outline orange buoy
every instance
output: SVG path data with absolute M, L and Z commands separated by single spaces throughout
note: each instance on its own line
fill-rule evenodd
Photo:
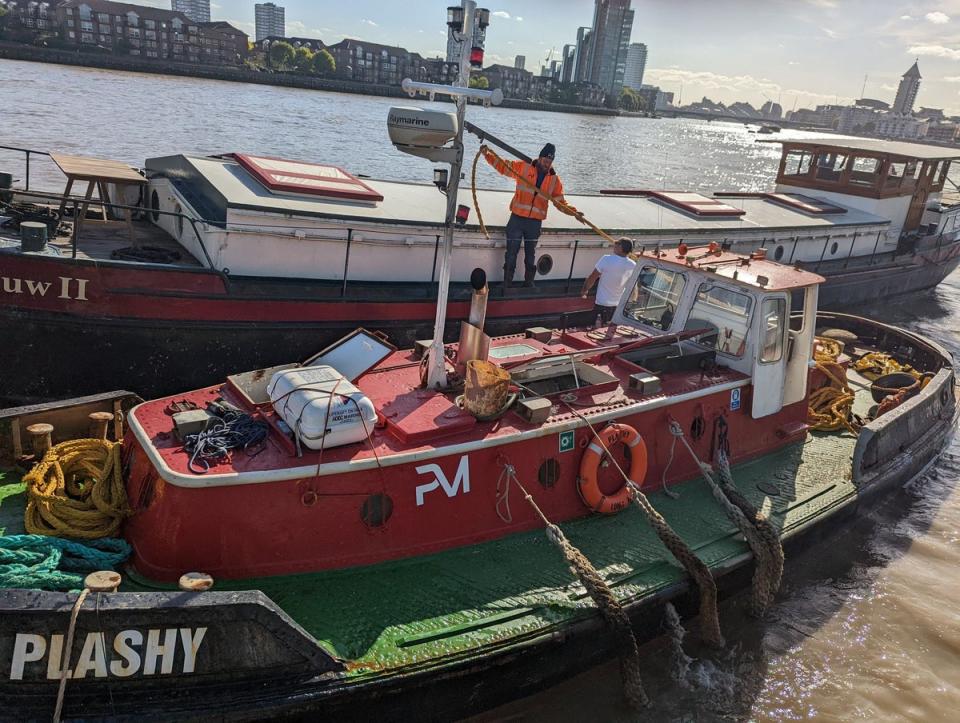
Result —
M 606 495 L 600 490 L 598 479 L 598 471 L 601 460 L 605 453 L 604 447 L 608 449 L 617 444 L 623 443 L 630 449 L 631 465 L 628 473 L 630 480 L 640 486 L 646 474 L 648 462 L 647 448 L 641 435 L 633 428 L 627 425 L 613 423 L 598 433 L 603 445 L 596 441 L 591 442 L 581 459 L 578 486 L 580 495 L 585 505 L 593 511 L 605 514 L 614 514 L 628 505 L 631 496 L 626 481 L 614 494 Z

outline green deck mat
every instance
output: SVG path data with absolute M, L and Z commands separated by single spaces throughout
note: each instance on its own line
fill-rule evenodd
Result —
M 353 662 L 350 675 L 365 675 L 464 654 L 490 646 L 515 642 L 595 611 L 558 551 L 539 530 L 473 546 L 411 559 L 340 571 L 234 581 L 217 581 L 216 590 L 261 589 L 331 653 Z M 856 492 L 848 477 L 855 440 L 851 435 L 811 434 L 806 441 L 733 469 L 737 485 L 785 534 L 850 499 Z M 632 600 L 663 588 L 682 578 L 685 573 L 662 545 L 640 511 L 633 507 L 613 516 L 591 516 L 561 525 L 564 531 L 601 572 L 621 600 Z M 675 500 L 658 491 L 649 495 L 654 506 L 707 564 L 714 567 L 749 550 L 712 497 L 705 481 L 699 478 L 673 488 L 680 496 Z M 23 496 L 0 489 L 0 523 L 7 522 L 9 534 L 16 533 L 10 508 L 18 507 L 22 518 Z M 156 589 L 127 575 L 123 590 Z M 756 487 L 760 481 L 778 486 L 780 495 L 768 496 Z M 511 503 L 516 514 L 526 503 L 515 489 Z

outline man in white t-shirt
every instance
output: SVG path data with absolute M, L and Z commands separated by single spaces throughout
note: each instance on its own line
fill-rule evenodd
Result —
M 595 282 L 599 279 L 594 308 L 594 313 L 600 315 L 602 322 L 606 323 L 610 321 L 619 302 L 625 286 L 635 267 L 635 262 L 628 257 L 633 248 L 632 240 L 625 238 L 621 238 L 614 244 L 614 254 L 604 255 L 597 263 L 595 268 L 585 280 L 582 288 L 581 297 L 585 299 Z

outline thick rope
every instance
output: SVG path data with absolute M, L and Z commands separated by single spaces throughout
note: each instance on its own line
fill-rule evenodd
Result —
M 827 385 L 811 392 L 808 396 L 808 422 L 813 430 L 824 431 L 835 431 L 844 429 L 857 436 L 862 425 L 852 412 L 855 396 L 846 379 L 846 370 L 838 361 L 842 348 L 838 342 L 830 338 L 817 337 L 817 347 L 814 353 L 815 367 L 824 374 L 828 381 Z
M 603 238 L 614 244 L 618 241 L 587 219 L 575 207 L 563 200 L 559 199 L 544 191 L 531 182 L 515 173 L 510 165 L 487 146 L 481 145 L 478 155 L 484 155 L 491 158 L 495 161 L 502 161 L 509 175 L 526 188 L 545 199 L 563 213 L 573 217 L 587 226 Z M 475 173 L 474 176 L 474 206 L 480 214 L 475 189 Z M 476 166 L 476 158 L 473 165 Z
M 83 543 L 45 535 L 13 535 L 0 538 L 0 589 L 5 588 L 56 590 L 76 590 L 83 586 L 84 576 L 91 571 L 116 569 L 131 553 L 130 545 L 121 538 L 106 538 Z
M 49 449 L 41 460 L 24 478 L 28 500 L 25 513 L 25 528 L 28 533 L 86 539 L 94 539 L 115 536 L 119 530 L 122 520 L 130 514 L 124 485 L 121 474 L 120 443 L 96 439 L 82 439 L 61 443 Z
M 483 156 L 483 146 L 481 146 L 474 158 L 471 171 L 471 190 L 474 209 L 476 210 L 479 227 L 487 240 L 491 237 L 485 225 L 482 214 L 478 198 L 477 189 L 476 178 L 478 163 L 479 159 Z
M 637 485 L 625 472 L 617 459 L 610 451 L 589 420 L 571 407 L 567 405 L 579 418 L 586 422 L 597 442 L 604 451 L 608 459 L 613 462 L 629 489 L 631 498 L 642 512 L 658 537 L 672 555 L 697 584 L 700 594 L 701 633 L 704 641 L 719 648 L 725 645 L 719 622 L 718 597 L 716 583 L 708 567 L 693 551 L 653 506 Z
M 721 450 L 717 456 L 718 482 L 729 500 L 739 508 L 753 526 L 766 551 L 764 562 L 765 566 L 761 574 L 759 557 L 757 562 L 758 568 L 755 574 L 755 584 L 765 586 L 759 600 L 755 593 L 752 611 L 758 618 L 773 601 L 780 587 L 784 565 L 784 552 L 779 533 L 767 517 L 755 508 L 734 485 L 729 459 L 725 452 Z M 758 575 L 760 580 L 756 582 Z
M 56 703 L 53 719 L 54 723 L 60 723 L 66 685 L 69 678 L 70 661 L 78 615 L 83 603 L 90 591 L 85 587 L 78 595 L 71 612 L 67 635 L 64 650 L 61 669 L 59 672 L 60 678 Z
M 687 440 L 680 425 L 675 421 L 670 423 L 670 433 L 680 439 L 701 471 L 714 498 L 721 507 L 730 521 L 734 523 L 746 540 L 756 560 L 756 564 L 752 584 L 752 596 L 751 609 L 756 614 L 762 614 L 771 603 L 776 590 L 771 590 L 770 581 L 770 570 L 772 565 L 768 547 L 742 509 L 732 502 L 718 483 L 714 480 L 711 467 L 701 461 Z
M 631 706 L 638 710 L 650 704 L 645 692 L 640 674 L 639 649 L 628 616 L 607 583 L 585 555 L 569 541 L 558 527 L 549 521 L 527 490 L 520 482 L 512 465 L 505 463 L 503 467 L 508 487 L 511 482 L 518 486 L 524 497 L 544 523 L 547 538 L 560 549 L 573 573 L 584 587 L 605 621 L 616 634 L 621 645 L 620 654 L 620 667 L 625 697 Z

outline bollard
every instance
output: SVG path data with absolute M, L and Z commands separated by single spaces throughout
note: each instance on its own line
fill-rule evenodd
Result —
M 181 576 L 179 580 L 179 588 L 184 591 L 195 592 L 199 592 L 208 590 L 213 587 L 214 582 L 213 577 L 205 573 L 195 572 L 188 572 Z
M 122 578 L 118 572 L 109 571 L 97 571 L 89 574 L 85 577 L 84 586 L 92 592 L 116 592 L 121 582 Z
M 89 437 L 93 439 L 107 440 L 109 422 L 113 421 L 114 417 L 112 413 L 100 411 L 101 412 L 93 412 L 88 415 L 89 422 Z
M 32 444 L 35 457 L 42 458 L 52 445 L 52 433 L 55 429 L 52 425 L 45 423 L 38 423 L 27 426 L 26 431 L 32 436 Z

